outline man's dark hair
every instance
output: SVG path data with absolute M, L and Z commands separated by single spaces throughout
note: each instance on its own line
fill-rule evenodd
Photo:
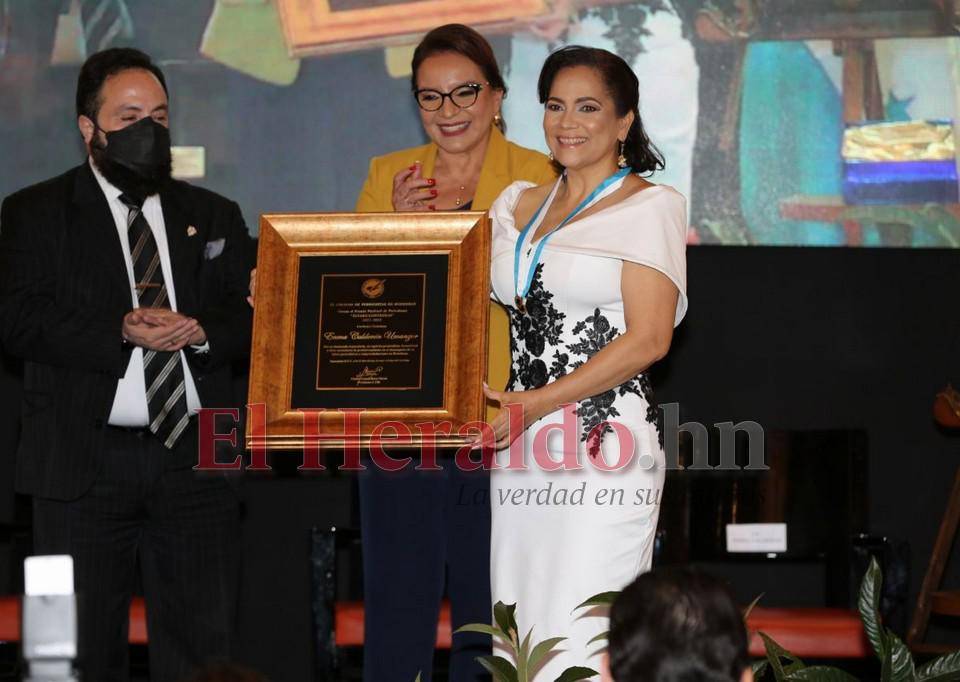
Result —
M 642 575 L 620 593 L 611 609 L 608 651 L 612 678 L 619 682 L 737 682 L 749 664 L 746 630 L 743 617 L 726 585 L 712 576 L 686 568 L 662 568 Z
M 109 77 L 129 69 L 142 69 L 150 72 L 158 79 L 165 92 L 169 95 L 163 73 L 147 54 L 132 48 L 111 48 L 91 55 L 82 66 L 77 82 L 76 103 L 77 114 L 86 116 L 96 123 L 99 110 L 102 103 L 101 92 L 103 84 Z

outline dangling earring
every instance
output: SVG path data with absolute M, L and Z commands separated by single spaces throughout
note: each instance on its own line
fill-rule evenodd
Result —
M 555 160 L 554 154 L 551 150 L 548 155 L 548 158 L 550 162 L 554 162 Z
M 622 169 L 627 167 L 627 161 L 624 155 L 625 141 L 619 141 L 619 153 L 617 163 L 618 167 Z
M 498 112 L 497 112 L 494 117 L 493 121 L 495 126 L 498 128 L 502 128 L 502 122 L 503 120 L 500 113 Z

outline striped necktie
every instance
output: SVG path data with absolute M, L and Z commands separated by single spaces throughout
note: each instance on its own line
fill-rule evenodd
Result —
M 149 430 L 160 438 L 166 448 L 172 449 L 188 425 L 189 419 L 185 389 L 185 377 L 179 352 L 168 352 L 144 350 L 143 359 L 147 402 L 150 421 Z M 129 208 L 128 219 L 128 235 L 139 307 L 169 307 L 167 290 L 162 272 L 157 244 L 152 231 L 142 212 L 142 202 L 124 194 L 119 199 Z

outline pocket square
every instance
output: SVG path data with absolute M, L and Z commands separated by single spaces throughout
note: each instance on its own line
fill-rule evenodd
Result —
M 204 257 L 207 260 L 213 260 L 222 254 L 225 246 L 225 238 L 220 238 L 220 239 L 209 241 L 205 244 Z
M 192 237 L 196 235 L 197 233 L 197 229 L 193 226 L 191 225 L 187 227 L 187 235 L 188 237 Z

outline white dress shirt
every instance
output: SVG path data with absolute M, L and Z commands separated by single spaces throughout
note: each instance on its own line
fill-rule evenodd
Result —
M 142 347 L 135 347 L 124 377 L 119 380 L 108 423 L 115 426 L 130 427 L 146 427 L 150 422 L 146 393 Z M 139 308 L 127 228 L 129 209 L 120 199 L 122 191 L 110 183 L 99 171 L 90 158 L 89 164 L 106 198 L 111 211 L 122 246 L 133 308 Z M 158 250 L 161 268 L 171 309 L 177 312 L 177 302 L 162 207 L 159 194 L 148 196 L 143 205 L 142 213 L 152 231 Z M 185 389 L 189 414 L 197 414 L 201 405 L 192 374 L 182 349 L 180 355 L 185 378 Z

